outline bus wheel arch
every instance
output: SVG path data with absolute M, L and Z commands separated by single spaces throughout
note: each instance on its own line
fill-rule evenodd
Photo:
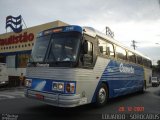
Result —
M 107 80 L 106 82 L 103 81 L 102 83 L 106 85 L 108 92 L 108 99 L 109 97 L 109 92 L 110 94 L 109 87 Z
M 99 86 L 99 87 L 96 93 L 96 98 L 95 105 L 98 107 L 100 107 L 106 104 L 108 100 L 109 96 L 109 92 L 108 85 L 106 82 L 102 82 Z

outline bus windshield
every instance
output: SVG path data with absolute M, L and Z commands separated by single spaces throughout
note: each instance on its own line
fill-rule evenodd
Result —
M 49 48 L 48 58 L 47 56 L 46 61 L 47 62 L 63 62 L 68 61 L 75 62 L 77 58 L 78 51 L 80 43 L 81 35 L 81 33 L 77 32 L 62 32 L 64 33 L 59 33 L 53 34 L 51 40 L 51 44 Z
M 34 62 L 43 62 L 45 57 L 45 56 L 48 46 L 50 40 L 50 36 L 52 35 L 48 35 L 46 36 L 38 37 L 36 41 L 35 45 L 32 51 L 32 55 L 31 55 L 33 63 Z

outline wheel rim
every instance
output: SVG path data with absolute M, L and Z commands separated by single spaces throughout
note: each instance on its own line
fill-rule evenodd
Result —
M 100 103 L 104 103 L 106 99 L 106 90 L 103 88 L 102 87 L 99 91 L 99 95 L 98 93 L 99 97 L 99 101 Z

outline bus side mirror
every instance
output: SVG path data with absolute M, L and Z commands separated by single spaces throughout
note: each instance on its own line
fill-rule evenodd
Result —
M 84 41 L 83 46 L 83 54 L 87 54 L 88 52 L 88 42 L 86 41 Z

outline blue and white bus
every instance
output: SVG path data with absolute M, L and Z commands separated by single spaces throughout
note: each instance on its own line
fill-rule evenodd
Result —
M 54 106 L 65 107 L 73 107 L 90 103 L 94 103 L 98 106 L 101 106 L 105 104 L 109 98 L 113 98 L 119 96 L 139 91 L 144 91 L 146 87 L 149 83 L 152 73 L 151 66 L 151 60 L 147 57 L 138 52 L 128 48 L 121 44 L 117 41 L 99 32 L 92 28 L 88 27 L 83 27 L 71 25 L 72 26 L 66 26 L 49 29 L 41 32 L 37 35 L 37 39 L 33 48 L 30 60 L 27 67 L 26 77 L 26 89 L 25 96 L 29 98 L 35 99 Z

